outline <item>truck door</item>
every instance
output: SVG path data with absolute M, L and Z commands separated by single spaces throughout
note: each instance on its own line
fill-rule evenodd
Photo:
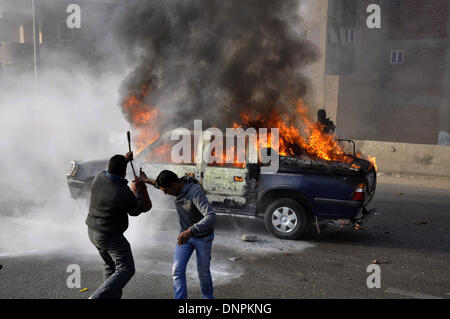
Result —
M 248 196 L 247 198 L 249 180 L 247 164 L 248 158 L 248 142 L 245 151 L 246 154 L 244 163 L 219 163 L 211 162 L 212 152 L 210 143 L 212 138 L 211 134 L 205 132 L 202 139 L 203 159 L 200 169 L 202 173 L 202 185 L 206 192 L 209 201 L 218 207 L 231 208 L 238 208 L 247 205 Z M 225 138 L 224 141 L 224 154 L 231 153 L 236 154 L 234 148 L 227 147 Z

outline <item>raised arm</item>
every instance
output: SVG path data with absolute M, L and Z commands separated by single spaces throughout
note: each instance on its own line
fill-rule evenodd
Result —
M 152 203 L 149 196 L 145 183 L 141 181 L 139 179 L 137 180 L 132 182 L 131 187 L 131 189 L 136 197 L 137 201 L 137 205 L 135 210 L 134 211 L 129 213 L 129 215 L 134 216 L 138 216 L 140 213 L 149 211 L 152 207 Z

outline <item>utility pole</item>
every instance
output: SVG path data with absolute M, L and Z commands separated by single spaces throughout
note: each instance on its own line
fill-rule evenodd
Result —
M 36 88 L 37 86 L 37 52 L 36 33 L 36 26 L 35 7 L 35 0 L 32 0 L 32 4 L 33 24 L 33 49 L 34 69 L 34 84 Z

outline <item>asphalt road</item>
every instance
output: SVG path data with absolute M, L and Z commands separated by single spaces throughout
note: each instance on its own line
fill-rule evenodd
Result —
M 216 298 L 450 298 L 450 191 L 446 184 L 440 185 L 429 180 L 427 186 L 411 182 L 407 179 L 381 180 L 371 207 L 378 207 L 378 213 L 359 231 L 348 228 L 326 227 L 318 237 L 305 241 L 281 241 L 268 235 L 261 220 L 247 220 L 222 216 L 218 221 L 212 264 L 212 271 Z M 24 211 L 22 216 L 13 208 L 3 205 L 0 221 L 0 298 L 87 298 L 101 282 L 102 276 L 100 258 L 87 239 L 82 216 L 69 217 L 74 212 L 66 208 L 60 217 L 48 220 L 33 211 Z M 167 213 L 163 216 L 147 216 L 134 220 L 126 234 L 131 243 L 136 261 L 137 272 L 124 291 L 123 298 L 172 298 L 171 263 L 177 228 L 176 216 Z M 376 259 L 381 269 L 381 287 L 369 289 L 365 283 L 369 274 L 366 268 Z M 189 298 L 200 298 L 200 293 L 195 267 L 195 258 L 192 258 L 188 269 Z M 67 288 L 66 280 L 70 274 L 66 271 L 69 264 L 79 264 L 81 272 L 81 288 Z M 259 241 L 255 243 L 242 242 L 239 237 L 243 234 L 258 235 Z M 79 292 L 83 288 L 89 288 L 84 292 Z

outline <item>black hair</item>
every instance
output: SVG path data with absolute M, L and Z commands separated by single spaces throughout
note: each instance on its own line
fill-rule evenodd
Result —
M 172 171 L 168 170 L 164 170 L 160 172 L 156 180 L 156 183 L 158 187 L 167 187 L 171 186 L 172 183 L 179 183 L 180 181 L 179 177 Z
M 117 154 L 119 155 L 115 155 L 109 160 L 108 171 L 109 173 L 121 176 L 125 173 L 126 173 L 127 162 L 125 158 L 125 156 L 121 155 Z
M 319 120 L 320 122 L 326 119 L 326 111 L 323 109 L 319 109 L 317 113 L 318 122 Z

